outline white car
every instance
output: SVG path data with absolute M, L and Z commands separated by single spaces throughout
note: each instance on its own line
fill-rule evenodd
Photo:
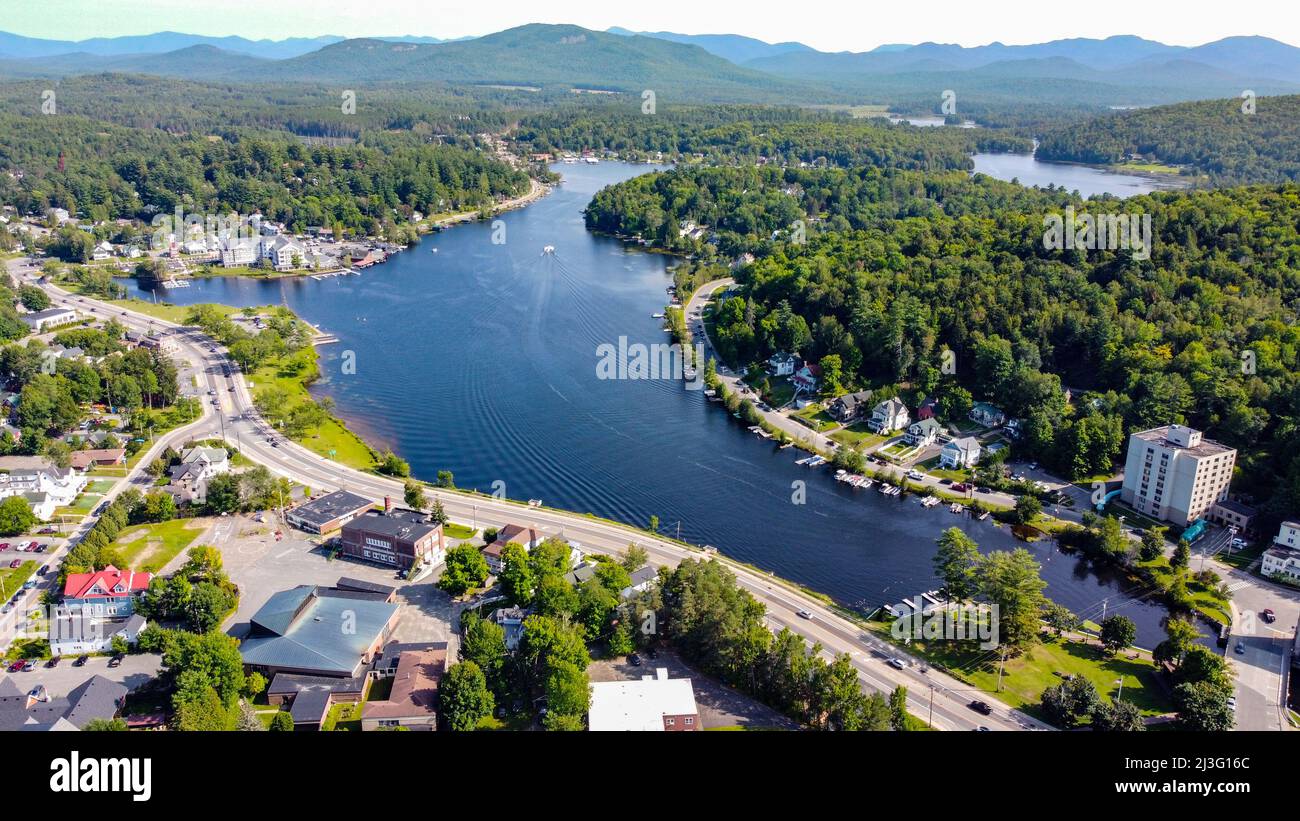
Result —
M 907 668 L 908 664 L 905 660 L 896 657 L 889 659 L 888 664 L 898 670 L 903 670 Z
M 910 470 L 907 475 L 909 479 L 917 480 L 921 480 L 923 478 L 923 474 L 918 471 L 914 470 Z

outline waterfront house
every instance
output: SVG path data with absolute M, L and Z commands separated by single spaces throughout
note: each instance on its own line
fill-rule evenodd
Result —
M 792 354 L 779 352 L 772 355 L 767 362 L 767 367 L 768 373 L 772 376 L 790 376 L 794 374 L 798 361 L 797 357 Z
M 934 443 L 942 430 L 942 426 L 934 418 L 926 418 L 913 423 L 908 426 L 905 441 L 909 444 L 916 447 L 925 447 Z
M 227 237 L 220 240 L 217 249 L 220 260 L 223 267 L 245 267 L 253 265 L 259 259 L 259 241 L 255 238 L 233 238 Z
M 969 414 L 970 419 L 986 427 L 996 427 L 1005 423 L 1007 417 L 1001 409 L 987 402 L 975 402 Z
M 909 414 L 905 405 L 895 397 L 880 402 L 873 408 L 871 417 L 868 423 L 870 430 L 879 434 L 885 434 L 906 428 L 909 421 Z
M 647 591 L 657 583 L 658 577 L 657 569 L 647 565 L 640 568 L 630 574 L 630 585 L 620 590 L 620 598 L 628 599 L 639 593 Z
M 518 544 L 523 547 L 525 551 L 529 551 L 539 545 L 542 540 L 540 534 L 534 526 L 524 526 L 511 523 L 504 526 L 499 530 L 496 539 L 483 549 L 483 555 L 492 573 L 500 573 L 503 568 L 503 554 L 506 547 L 511 543 Z
M 943 467 L 951 469 L 957 469 L 973 467 L 979 460 L 981 453 L 981 447 L 978 441 L 973 437 L 960 437 L 950 441 L 941 449 L 940 460 Z
M 275 235 L 261 238 L 259 249 L 260 258 L 269 262 L 275 270 L 280 271 L 292 270 L 303 266 L 307 257 L 307 251 L 303 246 L 282 235 Z
M 816 392 L 821 372 L 820 366 L 816 364 L 806 364 L 790 377 L 790 382 L 796 390 L 811 394 Z
M 847 424 L 858 419 L 866 408 L 866 404 L 872 396 L 872 391 L 865 390 L 836 397 L 827 407 L 828 414 L 841 423 Z
M 89 573 L 72 573 L 67 576 L 63 593 L 63 604 L 67 611 L 104 617 L 128 617 L 134 612 L 135 600 L 146 592 L 152 578 L 152 573 L 117 569 L 109 564 L 105 569 Z

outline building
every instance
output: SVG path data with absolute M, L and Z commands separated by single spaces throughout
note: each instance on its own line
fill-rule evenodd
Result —
M 934 443 L 942 431 L 942 427 L 932 416 L 913 423 L 908 427 L 904 438 L 907 443 L 916 447 L 925 447 Z
M 639 593 L 647 591 L 657 583 L 658 577 L 658 571 L 654 568 L 647 565 L 640 568 L 630 574 L 630 585 L 620 590 L 620 598 L 627 599 Z
M 929 397 L 920 404 L 917 411 L 917 419 L 921 420 L 935 418 L 938 412 L 939 404 L 938 398 Z
M 940 453 L 940 462 L 943 467 L 951 469 L 969 468 L 977 464 L 981 454 L 981 444 L 973 437 L 961 437 L 950 440 L 942 449 Z
M 1273 547 L 1263 551 L 1261 571 L 1264 576 L 1269 577 L 1279 576 L 1294 582 L 1300 581 L 1300 550 Z
M 1274 545 L 1279 547 L 1291 549 L 1300 549 L 1300 523 L 1290 520 L 1283 522 L 1280 527 L 1278 535 L 1274 538 Z
M 873 409 L 868 425 L 869 429 L 876 433 L 885 434 L 906 428 L 909 421 L 909 413 L 905 405 L 898 398 L 891 398 L 877 404 Z
M 828 414 L 838 421 L 847 424 L 860 417 L 872 395 L 872 391 L 866 390 L 836 397 L 827 407 Z
M 50 651 L 53 656 L 77 656 L 88 653 L 102 653 L 111 651 L 114 638 L 119 636 L 129 645 L 135 645 L 139 635 L 148 625 L 147 620 L 137 613 L 125 618 L 104 618 L 82 612 L 73 612 L 60 607 L 49 621 L 49 635 Z
M 114 449 L 96 449 L 75 451 L 70 456 L 71 467 L 78 470 L 85 470 L 92 467 L 120 465 L 125 463 L 125 449 L 118 448 Z
M 384 700 L 368 701 L 363 707 L 361 725 L 363 731 L 397 727 L 428 731 L 436 730 L 439 685 L 446 668 L 448 644 L 444 642 L 413 645 L 389 644 L 384 650 L 382 664 L 377 666 L 377 673 L 382 677 L 392 677 L 392 685 L 389 697 Z
M 1007 417 L 1001 409 L 987 402 L 975 402 L 969 414 L 970 419 L 986 427 L 996 427 L 1005 423 Z
M 312 585 L 301 585 L 275 594 L 250 618 L 250 631 L 239 647 L 246 666 L 266 674 L 291 673 L 313 676 L 358 677 L 390 637 L 399 620 L 399 606 L 366 594 Z
M 72 505 L 88 482 L 84 474 L 72 468 L 63 469 L 55 467 L 20 468 L 5 474 L 0 474 L 0 500 L 13 495 L 46 494 L 56 507 Z
M 592 682 L 591 687 L 591 702 L 589 712 L 589 730 L 594 731 L 696 731 L 701 729 L 691 679 L 669 679 L 667 668 L 658 668 L 653 676 L 647 675 L 636 681 Z
M 341 548 L 343 554 L 358 559 L 405 569 L 422 562 L 436 565 L 444 562 L 446 549 L 442 525 L 430 523 L 426 514 L 407 509 L 394 509 L 389 511 L 368 511 L 342 525 Z
M 354 677 L 324 677 L 282 673 L 275 675 L 267 689 L 268 704 L 290 707 L 288 711 L 293 721 L 295 731 L 315 731 L 320 729 L 332 705 L 340 703 L 357 703 L 363 699 L 371 680 L 369 673 Z
M 769 359 L 767 365 L 768 373 L 773 376 L 790 376 L 794 374 L 798 363 L 797 357 L 792 354 L 778 352 L 772 355 Z
M 255 238 L 227 238 L 220 239 L 217 250 L 223 267 L 243 267 L 252 266 L 259 258 L 259 241 Z
M 1171 425 L 1131 434 L 1129 441 L 1121 498 L 1138 512 L 1156 519 L 1186 526 L 1205 516 L 1215 504 L 1226 500 L 1235 462 L 1236 450 L 1203 437 L 1201 432 L 1181 425 Z
M 500 608 L 489 614 L 489 619 L 503 628 L 507 649 L 512 651 L 516 649 L 523 633 L 523 623 L 529 614 L 528 610 L 518 607 L 510 607 L 508 608 Z
M 518 544 L 523 547 L 525 551 L 529 551 L 541 543 L 542 539 L 535 527 L 530 525 L 526 526 L 511 523 L 504 526 L 498 531 L 496 539 L 483 549 L 483 555 L 492 573 L 500 573 L 503 568 L 503 554 L 506 547 L 510 544 Z
M 278 271 L 284 271 L 302 267 L 307 257 L 307 249 L 290 239 L 282 235 L 262 237 L 260 242 L 259 253 L 261 259 L 269 261 L 273 268 Z
M 76 323 L 79 319 L 79 314 L 75 309 L 67 308 L 53 307 L 44 310 L 22 314 L 20 318 L 31 328 L 33 333 L 39 334 L 52 329 Z
M 1254 532 L 1254 526 L 1257 510 L 1253 507 L 1232 499 L 1225 499 L 1214 504 L 1209 511 L 1208 517 L 1212 522 L 1227 527 L 1234 527 L 1241 534 Z
M 117 716 L 128 690 L 126 686 L 95 674 L 71 691 L 67 696 L 51 697 L 44 695 L 44 687 L 35 688 L 35 695 L 23 692 L 11 676 L 0 682 L 0 732 L 80 730 L 93 719 L 111 719 Z
M 820 366 L 816 364 L 806 364 L 790 377 L 790 382 L 796 390 L 811 394 L 816 392 L 821 372 Z
M 206 502 L 206 493 L 210 480 L 216 476 L 229 472 L 230 466 L 227 452 L 221 448 L 196 447 L 182 451 L 180 464 L 174 465 L 169 469 L 170 480 L 166 490 L 174 496 L 178 503 L 202 504 Z
M 344 524 L 373 507 L 375 503 L 364 497 L 343 490 L 339 490 L 301 504 L 286 513 L 286 521 L 292 526 L 310 533 L 321 534 L 338 530 Z
M 120 570 L 110 565 L 101 570 L 89 573 L 74 573 L 67 576 L 63 593 L 63 606 L 67 611 L 102 617 L 126 617 L 133 614 L 136 599 L 146 592 L 152 579 L 152 573 Z

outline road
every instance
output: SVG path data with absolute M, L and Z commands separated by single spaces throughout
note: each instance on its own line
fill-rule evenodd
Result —
M 726 564 L 735 574 L 740 585 L 766 606 L 768 623 L 775 628 L 787 627 L 810 642 L 820 642 L 827 654 L 849 653 L 864 685 L 885 693 L 902 684 L 909 689 L 909 710 L 922 719 L 930 717 L 933 685 L 933 725 L 944 730 L 970 730 L 984 726 L 993 730 L 1052 729 L 1042 723 L 888 646 L 821 602 L 782 581 L 718 555 L 656 537 L 638 529 L 562 511 L 528 507 L 522 503 L 435 488 L 429 495 L 440 500 L 450 518 L 480 527 L 500 527 L 510 522 L 530 523 L 546 534 L 579 543 L 585 550 L 620 556 L 631 542 L 647 550 L 651 564 L 673 566 L 684 559 L 710 555 Z M 223 438 L 252 460 L 289 479 L 315 489 L 345 489 L 374 499 L 403 498 L 403 483 L 334 463 L 276 434 L 257 414 L 244 376 L 226 359 L 222 348 L 199 332 L 84 297 L 73 296 L 47 283 L 45 287 L 53 302 L 110 317 L 135 330 L 151 328 L 177 343 L 180 357 L 199 364 L 200 394 L 205 396 L 203 419 L 158 439 L 151 452 L 193 436 Z M 966 705 L 977 698 L 994 708 L 991 716 L 978 715 Z M 909 660 L 907 669 L 897 670 L 885 663 L 892 656 Z M 206 399 L 207 390 L 215 390 L 221 416 Z M 810 619 L 799 617 L 800 610 L 812 614 Z M 151 454 L 138 464 L 148 464 Z

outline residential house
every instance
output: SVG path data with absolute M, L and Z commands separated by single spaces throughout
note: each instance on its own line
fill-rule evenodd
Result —
M 851 423 L 861 416 L 873 392 L 869 390 L 865 390 L 836 397 L 827 407 L 828 414 L 843 424 Z
M 646 675 L 635 681 L 592 682 L 589 715 L 589 727 L 591 731 L 696 731 L 702 729 L 690 679 L 669 679 L 667 668 L 657 668 L 654 676 Z
M 446 670 L 448 643 L 401 644 L 393 643 L 384 648 L 382 665 L 377 665 L 378 675 L 393 679 L 387 699 L 367 701 L 362 709 L 361 726 L 363 731 L 402 727 L 415 731 L 435 731 L 437 724 L 438 694 L 440 682 Z
M 399 605 L 379 600 L 366 594 L 313 585 L 300 585 L 272 595 L 250 619 L 250 630 L 239 648 L 246 666 L 267 674 L 285 672 L 314 676 L 357 677 L 389 639 L 400 618 Z
M 871 417 L 868 423 L 869 430 L 881 434 L 887 434 L 894 431 L 904 429 L 908 426 L 909 418 L 909 413 L 905 405 L 895 397 L 880 402 L 873 408 Z
M 70 456 L 70 461 L 72 468 L 83 471 L 93 467 L 121 465 L 126 462 L 125 449 L 116 448 L 114 449 L 95 449 L 74 451 Z
M 516 649 L 523 633 L 523 623 L 529 614 L 524 608 L 516 607 L 498 608 L 489 615 L 489 619 L 503 628 L 507 650 L 512 651 Z
M 49 621 L 49 640 L 51 654 L 55 656 L 77 656 L 82 654 L 110 652 L 115 638 L 120 636 L 128 645 L 135 645 L 140 633 L 149 625 L 142 615 L 135 613 L 125 618 L 106 618 L 82 611 L 71 611 L 60 606 Z
M 939 400 L 934 397 L 927 397 L 919 406 L 917 412 L 917 420 L 936 418 L 939 407 Z
M 798 358 L 792 354 L 779 352 L 774 354 L 768 359 L 767 366 L 768 373 L 772 376 L 790 376 L 794 374 L 798 363 Z
M 166 489 L 182 504 L 205 504 L 208 485 L 212 477 L 229 472 L 230 466 L 227 452 L 221 448 L 194 447 L 183 451 L 180 464 L 171 466 L 169 471 L 170 481 Z
M 22 494 L 32 504 L 34 512 L 43 520 L 48 520 L 54 508 L 71 505 L 86 485 L 88 481 L 82 472 L 72 468 L 43 467 L 14 470 L 6 474 L 0 474 L 0 499 Z M 36 510 L 35 499 L 40 499 L 42 510 Z M 50 511 L 42 517 L 44 510 Z
M 806 364 L 790 377 L 790 382 L 796 390 L 811 394 L 816 392 L 821 372 L 820 366 L 816 364 Z
M 987 402 L 975 402 L 969 414 L 969 418 L 977 423 L 986 427 L 996 427 L 1005 423 L 1007 418 L 1004 412 L 997 407 Z
M 1274 547 L 1263 551 L 1261 571 L 1264 576 L 1269 577 L 1279 576 L 1294 582 L 1300 581 L 1300 550 L 1288 549 Z
M 1210 509 L 1208 517 L 1212 522 L 1227 527 L 1234 527 L 1241 534 L 1254 532 L 1255 517 L 1258 511 L 1253 507 L 1242 502 L 1230 499 L 1225 499 L 1214 504 Z
M 0 681 L 0 732 L 23 731 L 77 731 L 94 719 L 115 719 L 129 690 L 126 686 L 96 674 L 74 688 L 66 696 L 48 697 L 40 686 L 34 690 L 35 694 L 24 692 L 11 675 Z
M 962 437 L 953 439 L 944 445 L 940 453 L 940 462 L 943 467 L 951 469 L 957 469 L 973 467 L 979 460 L 981 453 L 981 444 L 973 437 Z
M 620 590 L 620 598 L 627 599 L 650 589 L 658 582 L 658 570 L 648 565 L 640 568 L 630 574 L 630 585 Z
M 483 555 L 492 573 L 500 573 L 503 568 L 503 552 L 508 545 L 513 543 L 521 545 L 525 551 L 529 551 L 539 545 L 542 540 L 540 534 L 534 526 L 524 526 L 511 523 L 506 525 L 499 530 L 496 539 L 483 549 Z
M 1300 549 L 1300 523 L 1292 520 L 1287 520 L 1281 524 L 1278 535 L 1274 539 L 1274 546 L 1290 549 Z
M 67 576 L 63 593 L 63 606 L 67 611 L 104 617 L 127 617 L 134 613 L 135 600 L 146 592 L 152 578 L 152 573 L 122 570 L 108 564 L 104 569 L 88 573 L 72 573 Z
M 942 431 L 942 426 L 932 417 L 917 421 L 908 426 L 904 441 L 915 447 L 925 447 L 934 443 Z

